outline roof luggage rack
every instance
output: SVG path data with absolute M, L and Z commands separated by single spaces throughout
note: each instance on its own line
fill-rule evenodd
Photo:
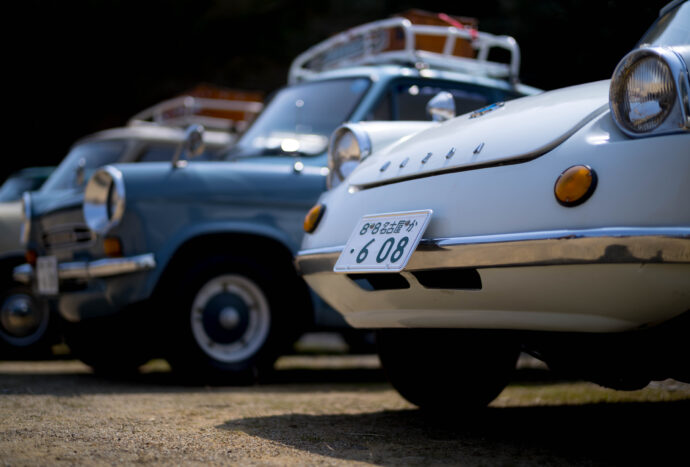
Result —
M 453 17 L 441 14 L 435 16 L 448 25 L 415 24 L 407 18 L 397 17 L 368 23 L 340 33 L 310 48 L 301 54 L 292 62 L 288 77 L 289 84 L 299 82 L 323 71 L 352 66 L 386 64 L 412 64 L 417 66 L 456 71 L 476 75 L 506 79 L 517 84 L 521 52 L 515 39 L 509 36 L 498 36 L 477 30 L 462 24 Z M 510 55 L 508 64 L 488 60 L 489 53 L 492 48 L 506 49 Z M 428 44 L 430 37 L 443 45 L 432 50 L 425 50 L 424 41 Z M 413 16 L 419 11 L 405 12 L 404 16 Z
M 185 95 L 161 102 L 138 113 L 129 119 L 128 126 L 149 124 L 181 127 L 185 127 L 191 124 L 202 124 L 206 129 L 219 130 L 239 133 L 245 130 L 263 108 L 263 103 L 251 100 L 238 100 L 222 98 L 201 97 L 189 95 Z

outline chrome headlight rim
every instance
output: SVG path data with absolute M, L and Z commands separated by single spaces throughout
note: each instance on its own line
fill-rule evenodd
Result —
M 630 52 L 621 60 L 614 71 L 611 81 L 609 93 L 609 107 L 617 127 L 625 134 L 632 137 L 642 137 L 681 132 L 690 130 L 690 121 L 687 116 L 690 111 L 684 103 L 687 103 L 687 96 L 690 91 L 690 86 L 688 82 L 688 71 L 685 60 L 671 48 L 663 47 L 644 47 Z M 668 96 L 671 100 L 670 106 L 662 112 L 657 123 L 649 128 L 636 128 L 622 110 L 624 106 L 623 97 L 628 89 L 628 78 L 638 65 L 648 59 L 657 60 L 661 66 L 667 70 L 670 77 L 669 84 L 672 88 Z
M 352 161 L 358 163 L 370 155 L 372 151 L 372 145 L 370 136 L 366 131 L 354 124 L 344 124 L 334 130 L 329 140 L 328 151 L 328 165 L 329 171 L 327 179 L 327 188 L 331 189 L 339 185 L 350 173 L 343 173 L 342 168 L 344 162 Z M 344 138 L 348 134 L 352 136 L 358 147 L 358 153 L 354 156 L 342 157 L 339 144 Z
M 22 222 L 20 232 L 20 244 L 23 246 L 28 246 L 29 240 L 31 229 L 31 215 L 32 210 L 31 201 L 31 196 L 29 191 L 22 193 Z
M 124 215 L 126 202 L 124 181 L 122 173 L 113 166 L 105 166 L 94 173 L 87 183 L 84 193 L 83 214 L 88 227 L 93 231 L 99 234 L 107 233 L 120 222 Z

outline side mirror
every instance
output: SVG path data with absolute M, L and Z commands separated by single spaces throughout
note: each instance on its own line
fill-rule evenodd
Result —
M 204 131 L 204 127 L 201 125 L 195 124 L 189 126 L 185 132 L 184 140 L 180 143 L 174 156 L 173 155 L 172 164 L 173 168 L 184 167 L 187 163 L 187 159 L 191 159 L 197 157 L 203 153 L 205 146 L 203 139 Z M 180 159 L 184 155 L 186 159 Z
M 442 91 L 435 95 L 427 104 L 426 108 L 427 112 L 431 117 L 433 121 L 442 122 L 455 117 L 455 102 L 452 94 L 446 91 Z

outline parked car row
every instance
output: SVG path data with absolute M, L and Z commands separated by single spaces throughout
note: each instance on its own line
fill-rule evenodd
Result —
M 205 379 L 248 382 L 272 367 L 273 363 L 303 332 L 314 329 L 338 329 L 351 336 L 354 332 L 337 313 L 312 292 L 297 274 L 292 260 L 302 241 L 304 216 L 327 186 L 328 167 L 327 146 L 330 133 L 342 123 L 369 120 L 407 120 L 392 131 L 385 129 L 382 139 L 391 140 L 430 125 L 425 108 L 429 99 L 443 90 L 455 107 L 468 110 L 540 91 L 517 82 L 518 48 L 512 38 L 472 32 L 457 27 L 414 25 L 402 16 L 361 26 L 316 45 L 295 59 L 286 86 L 275 93 L 256 120 L 239 139 L 213 161 L 190 160 L 204 132 L 192 127 L 184 142 L 186 158 L 178 160 L 166 155 L 153 162 L 126 163 L 122 158 L 101 159 L 97 165 L 106 165 L 89 177 L 85 188 L 68 197 L 45 196 L 39 192 L 26 197 L 24 240 L 32 261 L 15 270 L 15 277 L 29 283 L 43 297 L 48 298 L 64 320 L 66 342 L 74 354 L 100 372 L 129 372 L 154 356 L 167 358 L 174 371 Z M 413 45 L 424 36 L 457 46 L 446 51 L 423 51 Z M 489 48 L 505 48 L 512 59 L 508 64 L 487 61 Z M 100 135 L 95 143 L 117 153 L 117 142 Z M 164 128 L 145 126 L 111 131 L 171 131 Z M 73 174 L 75 169 L 65 167 L 61 172 Z M 470 39 L 480 54 L 473 54 Z
M 638 389 L 657 379 L 674 378 L 690 383 L 690 83 L 690 4 L 678 0 L 667 6 L 634 50 L 620 60 L 611 80 L 580 85 L 485 107 L 400 139 L 369 153 L 361 149 L 375 143 L 380 127 L 365 123 L 345 125 L 334 132 L 329 156 L 333 167 L 356 163 L 348 177 L 332 176 L 333 188 L 319 199 L 296 261 L 306 281 L 355 327 L 376 329 L 381 361 L 393 385 L 407 399 L 418 406 L 445 411 L 481 407 L 493 400 L 508 383 L 520 351 L 527 351 L 552 367 L 615 389 Z
M 518 82 L 519 50 L 514 39 L 477 31 L 473 22 L 451 17 L 452 27 L 414 24 L 407 18 L 392 18 L 351 29 L 311 48 L 293 61 L 287 85 L 274 94 L 256 120 L 239 139 L 206 160 L 197 159 L 211 133 L 196 125 L 177 135 L 175 154 L 153 162 L 104 161 L 90 176 L 72 168 L 64 173 L 84 175 L 85 187 L 70 197 L 43 196 L 40 192 L 25 196 L 23 238 L 29 261 L 14 269 L 14 277 L 30 286 L 62 316 L 67 343 L 78 357 L 100 372 L 129 372 L 154 356 L 166 358 L 176 372 L 204 380 L 248 382 L 265 373 L 302 333 L 311 329 L 376 330 L 379 355 L 392 384 L 411 402 L 427 409 L 473 409 L 490 403 L 507 384 L 519 353 L 525 350 L 548 364 L 612 388 L 631 389 L 668 376 L 690 382 L 690 322 L 690 117 L 688 66 L 690 59 L 690 6 L 679 0 L 668 5 L 635 49 L 622 60 L 611 79 L 544 93 Z M 510 58 L 504 64 L 488 60 L 490 49 L 503 48 Z

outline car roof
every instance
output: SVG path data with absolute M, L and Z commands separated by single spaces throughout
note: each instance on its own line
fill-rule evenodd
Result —
M 419 69 L 410 66 L 396 65 L 367 65 L 365 66 L 356 66 L 330 70 L 317 73 L 305 78 L 297 84 L 333 79 L 338 79 L 360 77 L 367 77 L 373 80 L 386 80 L 406 77 L 436 79 L 467 83 L 507 90 L 514 90 L 526 94 L 537 94 L 543 90 L 519 83 L 512 84 L 505 80 L 491 77 L 475 75 L 453 71 L 435 69 L 431 68 Z

